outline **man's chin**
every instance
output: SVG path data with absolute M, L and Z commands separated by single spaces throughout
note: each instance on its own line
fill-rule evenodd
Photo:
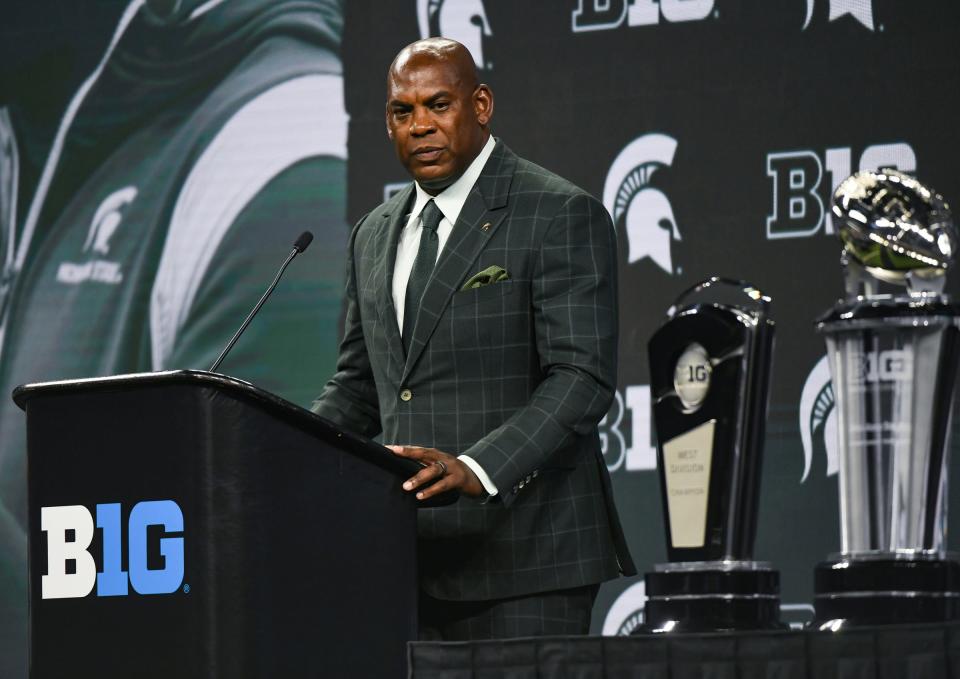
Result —
M 416 182 L 427 192 L 434 195 L 444 190 L 457 180 L 457 176 L 450 174 L 446 174 L 441 176 L 428 174 L 426 175 L 415 176 Z

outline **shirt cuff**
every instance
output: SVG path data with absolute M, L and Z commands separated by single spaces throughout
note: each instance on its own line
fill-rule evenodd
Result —
M 487 493 L 490 497 L 497 495 L 498 489 L 488 475 L 476 460 L 467 455 L 461 455 L 457 458 L 468 466 L 476 475 Z

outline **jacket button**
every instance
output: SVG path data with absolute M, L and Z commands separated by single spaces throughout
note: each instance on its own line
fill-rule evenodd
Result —
M 412 392 L 408 389 L 403 389 L 400 393 L 400 399 L 405 402 L 412 400 Z

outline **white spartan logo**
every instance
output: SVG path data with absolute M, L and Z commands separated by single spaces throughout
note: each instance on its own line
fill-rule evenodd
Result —
M 807 378 L 802 391 L 799 410 L 799 425 L 804 457 L 804 470 L 801 483 L 806 480 L 811 470 L 817 438 L 822 441 L 826 456 L 826 476 L 836 475 L 839 469 L 838 456 L 838 436 L 836 407 L 828 356 L 823 356 L 813 368 Z
M 652 133 L 639 137 L 625 147 L 613 162 L 605 181 L 602 201 L 616 224 L 625 214 L 625 227 L 628 243 L 628 263 L 633 263 L 648 257 L 667 273 L 674 274 L 671 252 L 671 240 L 681 240 L 671 205 L 666 195 L 650 185 L 650 179 L 657 170 L 672 164 L 677 145 L 676 140 L 664 134 Z
M 483 39 L 493 35 L 482 0 L 417 0 L 417 18 L 421 38 L 440 36 L 456 40 L 465 46 L 473 56 L 478 68 L 489 70 L 493 65 L 485 61 L 483 51 Z
M 134 200 L 138 192 L 134 186 L 128 186 L 109 195 L 98 208 L 92 220 L 88 235 L 83 247 L 84 252 L 91 252 L 106 256 L 109 252 L 109 242 L 122 221 L 122 208 Z
M 841 17 L 848 14 L 852 16 L 868 29 L 874 32 L 875 28 L 873 17 L 873 0 L 829 0 L 829 21 L 832 22 Z M 814 10 L 815 0 L 806 0 L 806 15 L 803 30 L 809 26 Z
M 606 614 L 601 632 L 602 636 L 628 636 L 635 630 L 643 624 L 645 604 L 647 599 L 645 592 L 645 582 L 641 580 L 633 584 L 620 594 Z

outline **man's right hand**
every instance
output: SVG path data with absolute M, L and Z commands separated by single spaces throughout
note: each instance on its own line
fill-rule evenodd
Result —
M 388 445 L 386 447 L 398 456 L 416 460 L 427 465 L 415 475 L 403 483 L 404 490 L 416 493 L 417 500 L 425 500 L 450 490 L 457 490 L 470 497 L 480 497 L 486 492 L 479 479 L 470 467 L 454 456 L 436 449 L 416 446 Z

